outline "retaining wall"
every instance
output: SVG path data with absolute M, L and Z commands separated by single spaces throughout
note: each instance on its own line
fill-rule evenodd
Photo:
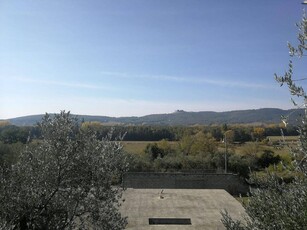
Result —
M 126 173 L 123 178 L 123 186 L 126 188 L 147 188 L 152 189 L 156 188 L 161 189 L 217 189 L 223 189 L 234 195 L 241 194 L 245 194 L 249 191 L 249 187 L 247 183 L 236 174 L 223 174 L 207 173 L 203 174 L 185 173 L 153 173 L 149 172 L 147 173 Z

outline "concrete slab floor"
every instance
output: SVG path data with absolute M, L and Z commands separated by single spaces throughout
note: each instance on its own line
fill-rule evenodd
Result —
M 242 216 L 245 215 L 245 211 L 241 204 L 237 200 L 224 190 L 218 189 L 164 189 L 161 195 L 161 189 L 133 189 L 129 188 L 124 192 L 123 197 L 125 200 L 121 207 L 121 214 L 128 217 L 128 224 L 126 228 L 131 230 L 138 229 L 153 229 L 157 230 L 168 229 L 200 229 L 204 230 L 209 229 L 225 229 L 221 221 L 221 211 L 225 209 L 228 211 L 231 216 L 237 219 L 242 219 Z M 149 225 L 149 218 L 191 218 L 191 225 Z

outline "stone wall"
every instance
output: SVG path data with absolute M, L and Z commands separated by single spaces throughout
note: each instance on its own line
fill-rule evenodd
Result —
M 207 173 L 203 174 L 187 173 L 153 173 L 150 172 L 146 173 L 126 173 L 123 178 L 123 186 L 126 188 L 145 188 L 152 189 L 156 188 L 161 189 L 167 188 L 172 189 L 223 189 L 234 195 L 241 194 L 245 194 L 249 191 L 249 187 L 247 183 L 236 174 L 223 174 Z

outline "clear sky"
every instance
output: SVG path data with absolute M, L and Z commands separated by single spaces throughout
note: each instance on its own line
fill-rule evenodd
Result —
M 296 42 L 297 29 L 295 23 L 300 21 L 304 7 L 299 0 L 143 0 L 0 0 L 0 119 L 48 112 L 53 113 L 62 110 L 69 110 L 75 114 L 118 116 L 138 116 L 155 113 L 170 113 L 178 109 L 189 111 L 222 111 L 271 107 L 278 108 L 291 108 L 290 96 L 286 88 L 280 88 L 274 79 L 274 73 L 283 74 L 287 67 L 289 59 L 287 45 L 287 41 Z M 306 77 L 306 66 L 298 63 L 294 66 L 297 78 Z

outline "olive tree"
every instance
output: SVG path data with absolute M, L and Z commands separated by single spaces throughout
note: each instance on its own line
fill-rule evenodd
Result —
M 46 114 L 39 125 L 42 131 L 43 138 L 35 145 L 28 145 L 21 154 L 17 163 L 8 168 L 1 168 L 0 195 L 0 229 L 119 229 L 123 229 L 126 224 L 126 218 L 121 217 L 119 210 L 122 191 L 120 187 L 113 184 L 127 168 L 126 159 L 122 151 L 122 147 L 118 141 L 111 141 L 111 134 L 101 140 L 97 140 L 94 132 L 81 129 L 76 118 L 64 112 L 53 116 Z
M 246 215 L 244 223 L 237 220 L 233 220 L 230 214 L 225 211 L 222 213 L 224 226 L 228 229 L 287 229 L 306 229 L 307 223 L 307 95 L 302 86 L 298 85 L 298 82 L 305 79 L 294 78 L 293 73 L 293 63 L 292 59 L 297 58 L 302 58 L 307 49 L 307 20 L 305 11 L 301 22 L 297 24 L 299 30 L 298 39 L 299 45 L 295 47 L 288 43 L 291 59 L 289 63 L 289 68 L 283 76 L 275 75 L 276 80 L 282 85 L 287 85 L 291 94 L 297 97 L 296 101 L 292 100 L 295 106 L 304 108 L 304 114 L 302 114 L 300 123 L 298 127 L 299 133 L 299 143 L 297 147 L 290 149 L 294 159 L 293 164 L 294 172 L 296 176 L 292 183 L 285 183 L 273 173 L 268 173 L 265 178 L 252 177 L 253 181 L 257 188 L 251 190 L 251 195 L 246 206 Z M 287 125 L 287 116 L 283 120 Z M 301 101 L 302 105 L 299 105 L 298 101 Z

